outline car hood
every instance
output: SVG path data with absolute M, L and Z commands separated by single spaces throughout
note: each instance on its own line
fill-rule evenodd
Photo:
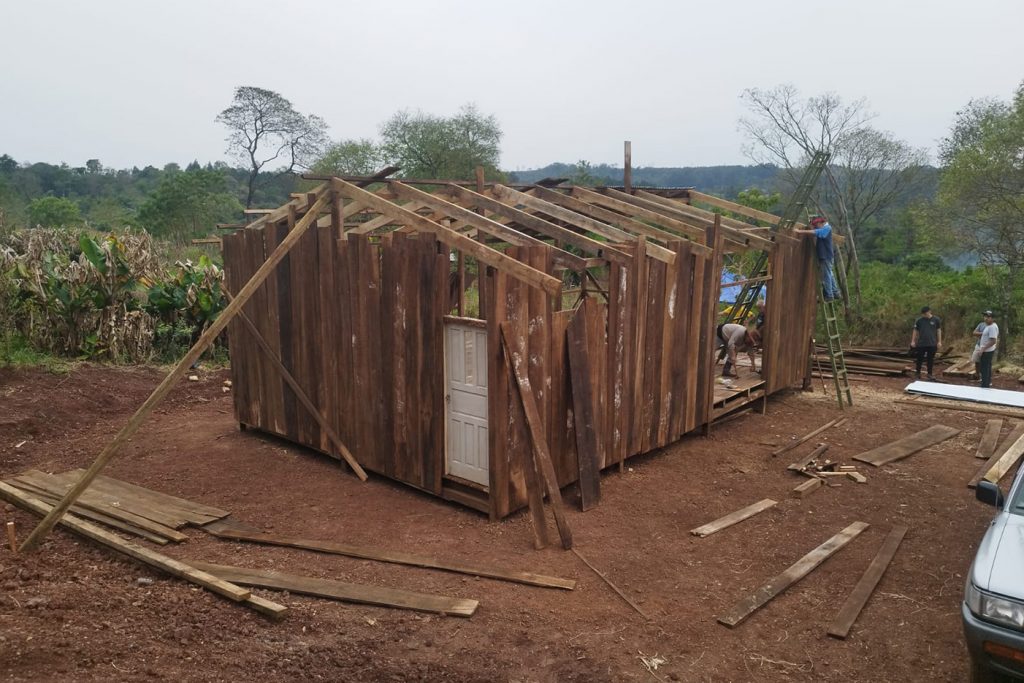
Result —
M 981 542 L 972 569 L 972 580 L 979 589 L 989 592 L 1024 601 L 1024 573 L 1021 569 L 1024 565 L 1024 516 L 1014 514 L 1002 513 L 996 517 Z

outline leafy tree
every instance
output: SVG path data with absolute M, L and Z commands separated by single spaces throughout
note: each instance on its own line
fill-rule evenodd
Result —
M 820 150 L 831 156 L 822 189 L 815 198 L 820 208 L 831 217 L 838 230 L 846 239 L 847 265 L 838 271 L 849 301 L 851 291 L 847 283 L 852 282 L 854 308 L 860 310 L 860 270 L 857 244 L 861 230 L 866 222 L 909 192 L 919 181 L 926 158 L 925 151 L 914 148 L 884 132 L 873 129 L 868 124 L 872 117 L 863 98 L 847 104 L 834 92 L 803 99 L 792 85 L 781 85 L 769 90 L 747 89 L 741 96 L 750 111 L 750 117 L 740 118 L 740 128 L 750 140 L 744 151 L 757 163 L 771 163 L 780 166 L 789 184 L 794 187 L 808 159 Z
M 504 178 L 498 168 L 502 131 L 494 115 L 483 115 L 472 105 L 464 105 L 455 116 L 443 117 L 418 112 L 400 111 L 381 126 L 381 151 L 386 162 L 400 166 L 405 177 L 448 179 L 471 179 L 476 166 L 483 166 L 487 178 Z
M 246 206 L 251 207 L 255 192 L 268 165 L 278 164 L 274 176 L 294 173 L 296 168 L 308 168 L 321 153 L 326 143 L 326 122 L 314 115 L 303 115 L 295 110 L 291 102 L 276 92 L 250 86 L 236 87 L 232 104 L 215 118 L 229 129 L 227 152 L 247 165 L 249 171 L 247 185 Z
M 740 191 L 737 195 L 737 202 L 745 206 L 761 211 L 771 213 L 773 208 L 781 201 L 781 194 L 777 192 L 766 193 L 758 188 L 755 187 Z
M 1017 317 L 1013 296 L 1024 270 L 1024 82 L 1009 103 L 992 100 L 971 101 L 958 115 L 952 130 L 939 147 L 943 166 L 940 179 L 939 204 L 950 218 L 953 231 L 960 243 L 978 255 L 982 263 L 999 284 L 997 289 L 1001 297 L 1002 320 L 1007 331 L 1012 330 Z
M 370 176 L 383 166 L 381 150 L 373 141 L 365 139 L 348 139 L 331 144 L 322 157 L 314 163 L 312 169 L 316 174 L 341 176 L 346 175 Z
M 81 224 L 81 213 L 78 205 L 75 201 L 62 197 L 46 196 L 33 199 L 28 206 L 28 214 L 31 225 L 46 227 L 60 227 Z
M 589 161 L 581 160 L 571 168 L 571 172 L 568 176 L 569 180 L 573 185 L 593 187 L 597 185 L 599 181 L 598 177 L 593 172 L 593 166 Z
M 181 172 L 165 176 L 153 194 L 139 209 L 138 220 L 141 225 L 155 235 L 167 236 L 182 240 L 190 236 L 207 233 L 214 223 L 226 221 L 237 215 L 242 207 L 236 198 L 227 191 L 227 182 L 224 174 L 217 171 L 198 170 Z

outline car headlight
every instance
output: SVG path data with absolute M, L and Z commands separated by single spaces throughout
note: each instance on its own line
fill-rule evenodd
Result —
M 1019 630 L 1024 630 L 1024 604 L 1019 602 L 985 593 L 981 591 L 968 581 L 965 592 L 965 602 L 968 608 L 975 616 L 988 621 Z

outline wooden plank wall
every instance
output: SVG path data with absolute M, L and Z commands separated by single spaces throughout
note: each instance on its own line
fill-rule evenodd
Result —
M 766 381 L 766 389 L 769 394 L 790 387 L 804 378 L 817 313 L 816 302 L 818 279 L 811 240 L 779 239 L 770 257 L 771 281 L 767 284 L 764 340 L 763 375 Z
M 308 232 L 244 309 L 299 383 L 365 468 L 439 494 L 444 465 L 444 398 L 443 320 L 448 295 L 449 251 L 429 235 L 395 233 L 375 244 L 365 235 L 338 240 L 335 228 L 323 227 Z M 276 374 L 242 326 L 233 322 L 228 329 L 238 421 L 334 455 L 332 445 Z M 287 233 L 288 224 L 238 232 L 224 238 L 226 279 L 233 292 L 239 289 Z
M 677 259 L 672 266 L 645 256 L 642 238 L 638 245 L 618 247 L 634 258 L 609 265 L 608 301 L 593 295 L 574 310 L 558 311 L 556 298 L 486 266 L 480 276 L 480 311 L 487 324 L 488 347 L 490 499 L 492 517 L 501 518 L 526 505 L 527 480 L 535 479 L 525 418 L 501 344 L 500 323 L 508 322 L 514 343 L 523 350 L 559 484 L 565 486 L 579 478 L 565 328 L 574 315 L 584 316 L 588 335 L 599 461 L 603 468 L 674 442 L 708 420 L 720 257 L 695 254 L 687 241 L 670 243 Z M 376 240 L 361 235 L 339 239 L 337 227 L 320 227 L 307 233 L 244 310 L 365 468 L 440 495 L 444 473 L 446 428 L 443 319 L 449 308 L 449 251 L 428 234 L 391 233 Z M 767 314 L 765 370 L 769 394 L 802 379 L 815 316 L 816 273 L 809 243 L 781 239 L 772 254 Z M 235 407 L 240 422 L 332 454 L 333 448 L 237 321 L 229 326 Z M 296 222 L 294 214 L 280 224 L 237 232 L 223 239 L 227 284 L 237 292 Z M 544 272 L 554 273 L 550 246 L 510 247 L 507 254 Z M 722 241 L 709 229 L 709 245 Z

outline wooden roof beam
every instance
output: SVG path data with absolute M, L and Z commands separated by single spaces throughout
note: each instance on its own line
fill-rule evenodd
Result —
M 665 231 L 604 208 L 590 204 L 570 195 L 543 187 L 538 186 L 530 189 L 528 196 L 532 195 L 548 203 L 559 206 L 583 217 L 591 220 L 589 230 L 612 240 L 633 244 L 638 242 L 638 234 L 649 238 L 645 243 L 646 253 L 650 256 L 669 264 L 674 263 L 675 253 L 649 240 L 656 240 L 662 244 L 681 239 L 678 234 Z M 694 253 L 705 256 L 710 252 L 706 246 L 697 242 L 690 242 Z
M 551 238 L 575 247 L 593 255 L 622 263 L 629 261 L 630 256 L 608 244 L 594 240 L 586 236 L 545 220 L 514 207 L 468 189 L 455 185 L 450 185 L 447 189 L 460 199 L 477 207 L 511 219 L 517 224 Z M 503 189 L 513 194 L 515 191 L 496 184 L 493 191 L 498 195 Z
M 742 235 L 747 237 L 750 241 L 751 246 L 759 247 L 763 249 L 770 249 L 772 240 L 749 232 L 757 227 L 756 226 L 719 214 L 692 206 L 688 204 L 649 193 L 642 190 L 637 190 L 634 196 L 639 199 L 650 201 L 663 206 L 670 211 L 677 212 L 695 219 L 707 221 L 709 225 L 713 224 L 716 215 L 720 215 L 720 221 L 726 234 Z M 764 240 L 767 244 L 758 244 L 756 240 Z
M 688 193 L 691 202 L 696 201 L 752 218 L 767 223 L 771 226 L 777 226 L 782 219 L 778 216 L 773 214 L 755 209 L 711 195 L 699 192 L 691 189 Z M 801 223 L 797 223 L 793 225 L 798 229 L 806 229 L 805 225 Z
M 562 289 L 561 280 L 527 265 L 455 231 L 440 225 L 390 202 L 374 194 L 338 178 L 334 178 L 331 182 L 333 188 L 348 199 L 360 202 L 380 213 L 392 215 L 400 222 L 419 230 L 432 234 L 441 242 L 452 248 L 458 249 L 482 262 L 510 275 L 532 286 L 538 287 L 552 296 L 559 296 Z
M 403 184 L 397 181 L 391 181 L 390 186 L 391 191 L 401 198 L 420 202 L 446 216 L 470 225 L 479 231 L 517 246 L 538 246 L 545 243 L 516 230 L 435 195 Z M 554 262 L 576 271 L 582 271 L 586 267 L 583 258 L 552 245 L 545 245 L 553 248 L 552 258 Z

